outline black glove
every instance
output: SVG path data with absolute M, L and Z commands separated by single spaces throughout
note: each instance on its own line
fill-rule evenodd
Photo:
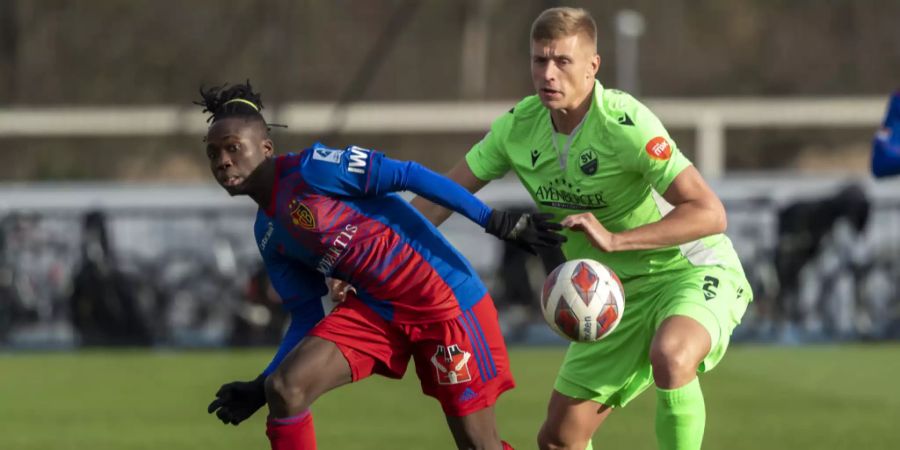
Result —
M 493 210 L 484 231 L 502 239 L 511 242 L 520 248 L 536 255 L 535 247 L 548 247 L 553 248 L 558 247 L 568 239 L 557 232 L 563 228 L 559 223 L 551 222 L 552 214 L 546 213 L 516 213 L 497 210 Z
M 264 385 L 266 376 L 261 375 L 254 380 L 245 382 L 237 381 L 222 385 L 216 394 L 216 398 L 208 407 L 208 414 L 215 412 L 218 418 L 225 424 L 237 425 L 251 416 L 260 408 L 266 404 L 265 389 Z

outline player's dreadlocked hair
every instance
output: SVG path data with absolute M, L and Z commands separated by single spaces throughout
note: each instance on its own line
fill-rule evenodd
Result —
M 211 114 L 206 122 L 215 122 L 221 119 L 231 117 L 240 117 L 252 120 L 259 120 L 268 129 L 268 125 L 261 113 L 263 106 L 259 92 L 254 92 L 248 79 L 245 84 L 215 86 L 208 88 L 200 87 L 202 101 L 194 103 L 204 108 L 202 112 Z

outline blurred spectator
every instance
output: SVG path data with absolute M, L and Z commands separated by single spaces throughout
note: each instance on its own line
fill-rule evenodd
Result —
M 822 199 L 794 202 L 778 212 L 778 242 L 775 254 L 775 266 L 781 290 L 776 307 L 776 319 L 787 323 L 799 323 L 809 320 L 811 316 L 821 312 L 821 300 L 830 289 L 820 289 L 814 300 L 803 302 L 808 296 L 801 296 L 803 276 L 812 262 L 826 250 L 826 242 L 841 244 L 851 239 L 849 246 L 857 245 L 869 219 L 870 203 L 863 188 L 855 183 L 843 188 L 834 195 Z M 829 276 L 815 277 L 819 285 L 825 284 Z M 851 270 L 851 274 L 856 278 L 856 271 Z M 847 262 L 846 258 L 836 260 Z M 832 267 L 831 273 L 838 272 Z M 840 245 L 846 249 L 849 245 Z
M 107 219 L 104 213 L 97 211 L 90 211 L 84 216 L 82 236 L 81 261 L 73 281 L 73 291 L 71 297 L 72 322 L 80 337 L 83 345 L 147 345 L 152 343 L 152 333 L 149 324 L 151 319 L 142 314 L 138 298 L 139 287 L 137 281 L 131 279 L 118 270 L 107 227 Z

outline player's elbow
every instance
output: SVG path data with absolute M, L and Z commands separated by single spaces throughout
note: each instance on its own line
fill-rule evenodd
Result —
M 725 233 L 727 229 L 727 215 L 724 206 L 720 200 L 716 199 L 712 204 L 708 206 L 709 217 L 708 219 L 709 235 Z

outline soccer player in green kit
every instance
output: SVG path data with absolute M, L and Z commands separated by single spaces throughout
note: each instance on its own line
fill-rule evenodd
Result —
M 656 435 L 660 449 L 700 449 L 705 425 L 705 406 L 697 375 L 711 370 L 724 356 L 732 332 L 753 296 L 731 242 L 724 234 L 726 217 L 723 205 L 689 161 L 684 157 L 654 114 L 627 93 L 605 88 L 594 78 L 601 62 L 596 49 L 596 23 L 584 9 L 554 8 L 542 12 L 531 28 L 531 69 L 536 95 L 527 97 L 493 123 L 490 131 L 447 175 L 473 192 L 513 170 L 542 212 L 552 213 L 567 228 L 566 259 L 591 258 L 612 267 L 624 284 L 626 302 L 623 318 L 614 333 L 595 343 L 571 343 L 559 372 L 538 439 L 540 449 L 590 449 L 592 435 L 614 409 L 624 406 L 654 383 L 657 391 Z M 434 223 L 442 223 L 451 212 L 417 197 L 412 203 Z

